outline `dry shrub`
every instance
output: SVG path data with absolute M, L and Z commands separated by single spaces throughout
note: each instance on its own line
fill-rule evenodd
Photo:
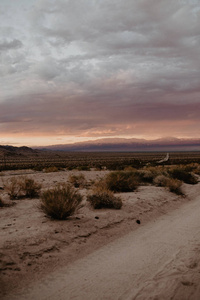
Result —
M 192 163 L 185 165 L 181 165 L 181 169 L 182 168 L 187 172 L 191 172 L 195 171 L 196 167 L 197 169 L 199 165 L 198 163 Z
M 170 176 L 175 179 L 177 179 L 183 181 L 184 183 L 191 184 L 197 184 L 198 182 L 198 180 L 194 174 L 186 171 L 185 172 L 184 168 L 180 167 L 176 167 L 169 170 L 169 172 Z
M 87 196 L 87 201 L 89 201 L 89 202 L 94 209 L 109 208 L 120 209 L 122 206 L 122 201 L 120 197 L 118 197 L 114 196 L 113 192 L 105 188 L 103 188 L 100 186 L 99 188 L 95 188 L 91 194 Z
M 44 212 L 49 216 L 55 219 L 63 220 L 74 214 L 77 210 L 81 208 L 82 196 L 77 192 L 79 191 L 75 190 L 73 186 L 69 184 L 60 184 L 54 188 L 44 191 L 41 196 L 41 207 Z
M 196 175 L 194 174 L 199 175 L 200 175 L 200 164 L 198 163 L 192 163 L 188 164 L 184 166 L 182 166 L 184 169 L 184 171 L 189 172 L 194 176 Z M 198 180 L 197 177 L 196 179 Z
M 77 169 L 80 171 L 90 171 L 90 167 L 87 165 L 83 165 L 85 166 L 79 166 Z
M 25 198 L 25 197 L 29 198 L 33 198 L 38 196 L 41 188 L 41 185 L 37 183 L 32 179 L 25 176 L 21 176 L 17 177 L 13 177 L 5 183 L 5 189 L 12 200 L 15 199 Z
M 194 170 L 194 173 L 198 175 L 200 175 L 200 166 Z
M 183 191 L 182 193 L 181 188 L 182 183 L 181 181 L 176 179 L 170 178 L 164 175 L 160 175 L 156 177 L 153 182 L 154 182 L 155 185 L 163 187 L 167 187 L 169 190 L 169 191 L 179 195 L 183 195 Z
M 194 171 L 192 172 L 198 175 L 200 175 L 200 164 L 196 164 L 198 163 L 194 164 L 193 169 L 192 171 Z
M 141 169 L 143 170 L 139 170 L 138 173 L 139 177 L 142 182 L 152 183 L 155 176 L 150 170 L 146 169 Z
M 167 182 L 167 187 L 169 188 L 170 192 L 172 192 L 178 195 L 183 195 L 183 193 L 181 189 L 182 182 L 180 180 L 176 179 L 169 178 Z
M 164 175 L 158 175 L 158 176 L 154 178 L 153 182 L 156 186 L 165 187 L 167 186 L 167 183 L 169 179 L 170 178 Z
M 112 172 L 107 175 L 105 179 L 105 184 L 107 188 L 108 189 L 114 192 L 131 192 L 136 190 L 139 185 L 139 179 L 136 173 L 131 171 L 130 172 L 120 171 L 115 171 L 117 172 Z
M 50 166 L 52 167 L 45 168 L 44 171 L 46 173 L 54 172 L 58 172 L 58 168 L 55 166 Z
M 142 169 L 137 171 L 139 177 L 141 182 L 146 183 L 153 183 L 155 178 L 161 175 L 166 175 L 167 173 L 163 167 L 158 166 L 156 167 L 146 167 Z
M 40 191 L 41 189 L 41 185 L 37 183 L 32 179 L 30 178 L 24 177 L 22 183 L 22 189 L 24 193 L 24 196 L 28 198 L 34 198 L 38 196 L 39 196 Z
M 5 189 L 8 193 L 8 194 L 12 200 L 15 199 L 20 199 L 18 198 L 22 197 L 22 192 L 21 181 L 19 177 L 13 177 L 5 183 Z
M 70 175 L 69 177 L 69 181 L 73 186 L 77 188 L 81 187 L 85 187 L 87 183 L 84 175 L 82 174 L 78 174 L 80 175 Z

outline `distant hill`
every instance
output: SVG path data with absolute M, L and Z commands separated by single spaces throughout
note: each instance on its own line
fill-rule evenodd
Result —
M 1 158 L 3 156 L 27 156 L 35 154 L 39 153 L 38 152 L 38 150 L 34 150 L 31 148 L 24 146 L 21 147 L 7 146 L 0 145 L 0 154 Z
M 99 139 L 92 141 L 81 142 L 72 144 L 59 145 L 55 145 L 44 147 L 37 147 L 37 149 L 49 150 L 70 151 L 76 151 L 95 152 L 110 151 L 114 152 L 121 151 L 129 152 L 136 151 L 200 151 L 200 139 L 180 139 L 172 137 L 154 140 L 136 139 L 111 138 Z

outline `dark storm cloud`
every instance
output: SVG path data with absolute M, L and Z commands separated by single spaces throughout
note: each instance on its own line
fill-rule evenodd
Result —
M 32 15 L 32 20 L 37 29 L 38 34 L 41 33 L 46 37 L 46 43 L 58 46 L 67 50 L 70 46 L 78 47 L 79 50 L 88 54 L 71 55 L 68 59 L 68 64 L 65 65 L 66 70 L 63 74 L 67 80 L 77 83 L 84 77 L 94 80 L 104 77 L 117 77 L 119 72 L 124 71 L 127 75 L 127 80 L 132 81 L 133 85 L 141 85 L 145 84 L 150 85 L 154 88 L 163 89 L 164 93 L 166 89 L 179 90 L 184 90 L 199 85 L 198 67 L 199 65 L 197 58 L 199 54 L 199 25 L 198 11 L 194 14 L 193 8 L 188 5 L 184 5 L 180 2 L 164 1 L 119 1 L 78 1 L 56 1 L 53 6 L 48 8 L 46 1 L 39 3 Z M 75 74 L 78 69 L 80 71 L 80 75 Z M 66 76 L 67 69 L 70 70 Z
M 64 0 L 51 1 L 33 1 L 27 15 L 28 25 L 20 25 L 18 30 L 4 28 L 4 36 L 10 32 L 10 39 L 0 43 L 0 50 L 14 49 L 11 54 L 3 51 L 0 71 L 3 97 L 0 112 L 0 121 L 2 130 L 6 131 L 18 130 L 48 132 L 57 132 L 69 134 L 82 134 L 86 131 L 110 132 L 117 135 L 120 129 L 120 134 L 132 133 L 137 124 L 156 124 L 164 122 L 182 122 L 184 131 L 186 122 L 190 122 L 190 126 L 199 126 L 198 111 L 200 103 L 199 99 L 200 91 L 200 62 L 199 58 L 200 48 L 200 2 L 183 1 L 147 0 L 109 0 L 105 1 L 95 0 Z M 16 20 L 20 20 L 21 9 Z

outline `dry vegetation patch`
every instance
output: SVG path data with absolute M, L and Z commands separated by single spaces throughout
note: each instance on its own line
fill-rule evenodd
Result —
M 52 167 L 48 167 L 44 169 L 45 174 L 46 173 L 57 172 L 60 170 L 55 166 L 50 166 Z
M 82 187 L 82 188 L 86 187 L 87 183 L 85 176 L 83 174 L 79 174 L 77 175 L 70 175 L 69 178 L 69 182 L 76 188 Z
M 44 191 L 41 196 L 41 207 L 44 212 L 49 216 L 55 219 L 63 220 L 74 214 L 80 207 L 81 209 L 81 203 L 83 198 L 77 190 L 75 190 L 73 186 L 69 184 L 59 184 L 54 188 Z
M 105 188 L 102 188 L 101 184 L 99 187 L 94 188 L 92 192 L 87 196 L 87 200 L 91 205 L 94 209 L 109 208 L 120 209 L 122 206 L 122 200 L 120 197 L 116 197 L 113 192 Z
M 183 193 L 181 189 L 182 182 L 181 181 L 177 179 L 169 178 L 168 176 L 164 175 L 158 175 L 154 180 L 154 185 L 162 187 L 165 187 L 169 189 L 169 191 L 174 193 L 178 195 L 183 195 Z
M 105 184 L 108 189 L 114 192 L 131 192 L 136 190 L 139 185 L 139 181 L 138 177 L 136 173 L 132 171 L 115 171 L 117 172 L 112 172 L 107 175 L 105 179 Z
M 197 184 L 198 180 L 196 176 L 192 173 L 188 171 L 184 167 L 178 166 L 175 167 L 170 169 L 169 172 L 170 176 L 175 179 L 177 179 L 183 181 L 184 183 L 191 184 Z
M 40 188 L 41 190 L 41 185 L 37 183 L 31 178 L 29 178 L 25 176 L 16 176 L 18 177 L 13 177 L 9 179 L 4 183 L 5 189 L 12 200 L 17 199 L 25 198 L 25 197 L 29 198 L 33 198 L 39 196 Z

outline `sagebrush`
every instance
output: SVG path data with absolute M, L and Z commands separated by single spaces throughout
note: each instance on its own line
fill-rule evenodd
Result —
M 158 175 L 154 180 L 154 182 L 153 182 L 156 186 L 165 187 L 169 189 L 169 191 L 174 193 L 178 195 L 183 195 L 183 193 L 181 189 L 182 182 L 181 181 L 177 179 L 171 178 L 165 175 Z
M 184 183 L 191 184 L 197 184 L 198 182 L 198 180 L 196 176 L 192 173 L 187 171 L 183 168 L 179 167 L 176 167 L 169 170 L 169 174 L 175 179 L 177 179 L 183 181 Z
M 72 185 L 68 184 L 59 184 L 54 188 L 44 191 L 41 196 L 41 207 L 44 212 L 49 216 L 55 219 L 63 220 L 74 214 L 76 211 L 82 207 L 81 204 L 83 198 L 82 196 Z
M 101 188 L 95 188 L 87 197 L 87 201 L 89 201 L 89 202 L 94 209 L 109 208 L 120 209 L 122 206 L 122 201 L 120 197 L 116 197 L 111 191 L 105 188 Z
M 74 187 L 79 188 L 77 187 L 82 187 L 82 188 L 86 186 L 87 182 L 84 175 L 82 174 L 78 174 L 80 175 L 70 175 L 69 177 L 69 181 Z
M 105 179 L 105 184 L 108 189 L 114 192 L 131 192 L 136 190 L 139 185 L 139 179 L 136 173 L 131 171 L 116 171 L 108 174 Z
M 41 185 L 37 183 L 31 178 L 29 178 L 25 176 L 16 176 L 18 177 L 13 177 L 6 182 L 5 185 L 5 189 L 12 200 L 15 199 L 26 198 L 33 198 L 39 196 L 39 193 L 41 189 Z

